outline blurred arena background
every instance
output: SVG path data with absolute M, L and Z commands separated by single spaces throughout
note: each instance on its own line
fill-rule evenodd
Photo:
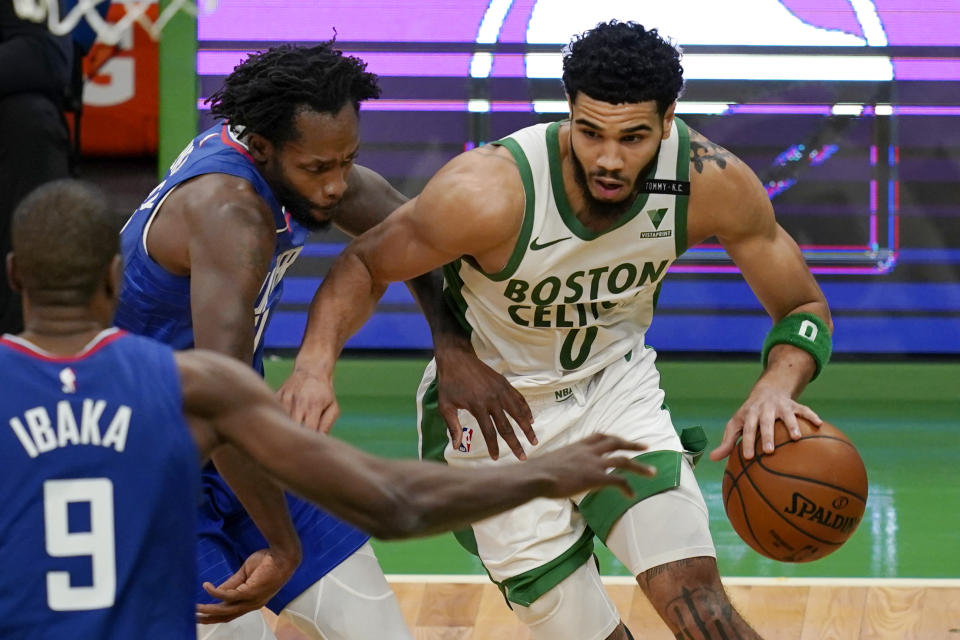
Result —
M 728 526 L 720 498 L 721 465 L 704 459 L 696 471 L 707 499 L 722 575 L 747 579 L 734 602 L 750 602 L 749 585 L 767 585 L 766 578 L 794 578 L 788 589 L 833 588 L 861 611 L 862 624 L 849 623 L 832 637 L 800 622 L 803 638 L 960 638 L 960 336 L 960 2 L 953 0 L 488 0 L 214 1 L 146 3 L 80 3 L 47 24 L 71 32 L 104 13 L 110 25 L 143 18 L 120 30 L 92 24 L 103 36 L 82 60 L 82 104 L 69 109 L 79 150 L 76 172 L 108 189 L 123 216 L 134 210 L 189 139 L 212 122 L 204 101 L 247 53 L 278 43 L 337 39 L 340 49 L 364 59 L 381 78 L 382 99 L 362 105 L 360 163 L 378 171 L 410 197 L 453 155 L 528 125 L 565 117 L 558 52 L 571 36 L 613 16 L 657 27 L 683 47 L 686 88 L 676 113 L 747 162 L 763 180 L 783 226 L 796 238 L 831 305 L 836 326 L 834 362 L 803 396 L 806 403 L 850 435 L 866 462 L 871 485 L 865 520 L 847 545 L 823 561 L 789 566 L 764 559 L 741 542 Z M 759 372 L 759 350 L 770 321 L 718 244 L 693 248 L 671 268 L 647 342 L 659 350 L 664 388 L 677 426 L 703 424 L 714 443 Z M 333 434 L 381 456 L 414 457 L 416 445 L 414 392 L 431 347 L 428 329 L 405 287 L 391 287 L 369 324 L 350 342 L 336 379 L 344 413 Z M 315 236 L 287 274 L 283 302 L 267 331 L 268 378 L 275 386 L 284 379 L 303 331 L 308 301 L 346 238 L 334 231 Z M 450 535 L 419 541 L 376 545 L 384 569 L 408 596 L 419 575 L 483 576 L 481 564 L 460 551 Z M 430 623 L 430 612 L 402 600 L 413 623 L 425 628 L 467 628 L 460 623 Z M 477 588 L 449 596 L 481 611 L 490 596 Z M 768 637 L 802 637 L 774 615 Z M 606 576 L 626 575 L 617 560 L 605 553 L 600 566 Z M 827 607 L 803 591 L 804 610 Z M 47 3 L 16 0 L 38 8 Z

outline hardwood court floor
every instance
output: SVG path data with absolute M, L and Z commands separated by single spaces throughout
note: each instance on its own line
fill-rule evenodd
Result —
M 725 581 L 730 598 L 738 609 L 765 640 L 957 640 L 960 636 L 960 580 L 943 581 L 942 586 L 929 581 L 786 581 L 777 585 L 765 580 L 731 579 Z M 416 640 L 527 640 L 529 633 L 508 608 L 495 586 L 474 581 L 469 583 L 415 581 L 416 576 L 405 576 L 391 582 L 406 620 Z M 607 590 L 637 640 L 675 640 L 638 588 L 617 580 L 615 584 L 607 584 Z M 295 630 L 282 626 L 277 633 L 278 640 L 303 640 Z

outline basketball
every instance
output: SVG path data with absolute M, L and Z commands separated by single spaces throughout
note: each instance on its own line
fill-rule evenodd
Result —
M 729 456 L 722 483 L 722 496 L 727 516 L 738 535 L 757 552 L 772 559 L 784 562 L 807 562 L 827 556 L 841 546 L 857 528 L 865 509 L 868 487 L 865 467 L 854 445 L 839 429 L 825 422 L 818 428 L 798 415 L 802 438 L 791 440 L 783 423 L 778 420 L 775 425 L 775 450 L 773 454 L 763 454 L 758 450 L 753 460 L 745 460 L 739 444 Z

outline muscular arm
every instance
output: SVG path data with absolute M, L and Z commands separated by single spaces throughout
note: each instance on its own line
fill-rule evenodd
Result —
M 315 299 L 309 310 L 303 348 L 298 354 L 292 375 L 278 393 L 294 420 L 327 433 L 340 413 L 327 381 L 332 373 L 329 369 L 330 362 L 318 361 L 309 346 L 314 340 L 313 333 L 326 319 L 320 317 L 319 300 Z M 443 302 L 443 278 L 439 268 L 407 280 L 406 284 L 420 307 L 429 325 L 438 362 L 455 361 L 479 383 L 477 368 L 485 366 L 478 361 L 467 336 Z M 369 230 L 406 202 L 407 198 L 397 191 L 380 174 L 361 166 L 355 166 L 350 173 L 346 195 L 332 215 L 333 222 L 342 230 L 355 237 Z M 512 389 L 500 376 L 493 380 L 487 379 L 487 384 L 498 384 L 509 400 Z M 441 383 L 441 403 L 444 399 L 444 390 L 459 387 L 455 378 L 450 385 L 443 385 L 451 375 L 446 375 Z
M 335 361 L 347 339 L 366 321 L 389 282 L 411 279 L 465 255 L 478 257 L 513 238 L 522 218 L 522 189 L 514 166 L 504 167 L 480 154 L 470 153 L 455 158 L 429 182 L 419 197 L 406 203 L 381 223 L 355 239 L 336 260 L 314 299 L 315 316 L 324 318 L 310 327 L 300 350 L 331 375 Z M 517 183 L 516 189 L 500 189 L 492 194 L 488 184 L 499 178 Z M 490 173 L 501 172 L 506 176 L 494 176 Z
M 758 299 L 775 323 L 792 314 L 804 312 L 815 314 L 831 327 L 831 319 L 826 300 L 808 268 L 796 243 L 775 220 L 773 209 L 764 189 L 752 171 L 732 154 L 692 130 L 691 135 L 691 173 L 693 184 L 688 225 L 690 245 L 715 235 L 738 267 Z M 745 456 L 751 457 L 758 425 L 766 452 L 772 452 L 773 423 L 778 418 L 783 419 L 792 435 L 800 436 L 795 414 L 820 422 L 814 413 L 795 401 L 810 380 L 815 370 L 813 358 L 806 352 L 790 345 L 778 345 L 771 350 L 767 366 L 756 383 L 747 401 L 728 424 L 723 443 L 711 456 L 719 458 L 729 454 L 739 433 L 743 432 Z
M 209 174 L 185 184 L 175 192 L 161 210 L 161 216 L 149 239 L 157 250 L 151 253 L 163 265 L 165 248 L 183 244 L 182 238 L 188 237 L 185 269 L 191 277 L 191 309 L 195 346 L 223 353 L 249 365 L 254 350 L 254 305 L 261 285 L 266 275 L 274 248 L 275 234 L 270 210 L 245 180 L 220 174 Z M 290 520 L 282 490 L 245 454 L 232 447 L 221 447 L 210 456 L 220 473 L 233 490 L 270 545 L 293 569 L 300 561 L 300 544 Z
M 212 352 L 195 351 L 176 354 L 183 390 L 184 410 L 199 446 L 215 447 L 230 443 L 249 454 L 295 492 L 378 537 L 387 539 L 427 534 L 458 527 L 518 505 L 540 495 L 561 497 L 599 486 L 626 487 L 622 477 L 605 473 L 608 467 L 624 468 L 650 476 L 653 471 L 622 456 L 606 457 L 616 450 L 644 448 L 610 436 L 598 436 L 528 462 L 499 468 L 462 470 L 435 463 L 388 460 L 369 455 L 327 436 L 302 429 L 293 424 L 266 385 L 245 366 Z
M 345 198 L 333 215 L 333 220 L 338 227 L 353 237 L 361 235 L 381 222 L 409 200 L 395 189 L 379 174 L 362 166 L 355 166 L 351 173 Z M 406 284 L 422 309 L 435 339 L 467 341 L 455 320 L 442 302 L 443 278 L 438 269 L 407 280 Z

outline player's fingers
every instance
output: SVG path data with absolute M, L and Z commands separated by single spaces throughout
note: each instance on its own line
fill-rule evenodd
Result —
M 491 459 L 497 460 L 499 456 L 499 448 L 497 434 L 489 415 L 481 411 L 474 412 L 472 409 L 471 411 L 478 423 L 478 425 L 483 436 Z
M 462 439 L 463 429 L 459 419 L 459 415 L 458 411 L 455 407 L 446 406 L 437 408 L 446 425 L 449 433 L 453 449 L 456 450 L 460 447 Z
M 329 434 L 335 422 L 339 416 L 340 411 L 336 401 L 323 410 L 317 423 L 317 431 L 322 433 Z
M 232 575 L 223 582 L 215 587 L 218 589 L 225 590 L 231 590 L 236 589 L 243 585 L 247 578 L 248 577 L 245 570 L 241 569 Z
M 324 406 L 315 403 L 305 411 L 303 421 L 304 426 L 312 430 L 317 431 L 321 430 L 321 424 L 324 414 Z
M 232 588 L 217 587 L 209 582 L 204 582 L 202 585 L 203 589 L 211 596 L 220 600 L 228 601 L 233 600 L 238 598 L 238 592 Z
M 637 442 L 626 440 L 620 437 L 607 434 L 595 434 L 596 438 L 590 443 L 599 453 L 606 453 L 620 450 L 645 451 L 649 446 L 641 442 Z
M 823 424 L 823 420 L 811 409 L 808 406 L 797 403 L 795 409 L 795 414 L 805 418 L 817 427 L 819 427 Z
M 533 421 L 533 417 L 525 398 L 518 392 L 513 387 L 509 387 L 506 400 L 504 403 L 505 410 L 513 419 L 531 444 L 538 445 L 538 440 L 536 434 L 532 426 Z
M 603 485 L 612 486 L 620 490 L 626 497 L 631 498 L 634 496 L 633 490 L 624 477 L 616 474 L 606 474 L 603 480 Z
M 277 398 L 288 414 L 292 413 L 292 394 L 284 384 L 277 390 L 276 394 Z
M 761 412 L 758 422 L 761 444 L 761 450 L 766 454 L 772 454 L 775 449 L 775 443 L 774 426 L 777 418 L 776 411 L 772 408 Z
M 657 467 L 652 465 L 647 464 L 628 459 L 620 468 L 626 470 L 632 471 L 640 475 L 648 477 L 653 477 L 657 475 L 658 471 Z
M 757 433 L 758 421 L 758 415 L 754 412 L 748 412 L 744 418 L 742 426 L 742 442 L 741 446 L 743 453 L 744 459 L 752 459 L 754 456 Z
M 715 449 L 710 452 L 709 458 L 714 461 L 718 461 L 730 455 L 736 443 L 737 437 L 741 430 L 739 416 L 735 416 L 729 420 L 725 427 L 721 442 Z
M 646 464 L 638 462 L 625 456 L 611 456 L 606 459 L 606 464 L 608 468 L 614 468 L 631 471 L 640 475 L 650 477 L 655 476 L 657 471 L 656 467 Z
M 196 622 L 203 624 L 212 624 L 228 622 L 251 610 L 245 607 L 238 607 L 226 605 L 197 605 Z
M 789 435 L 793 440 L 797 440 L 801 438 L 801 433 L 799 423 L 793 410 L 785 412 L 781 419 L 786 427 Z
M 526 460 L 526 456 L 523 448 L 515 432 L 512 424 L 501 411 L 496 410 L 492 415 L 497 431 L 501 436 L 516 457 L 521 460 Z

